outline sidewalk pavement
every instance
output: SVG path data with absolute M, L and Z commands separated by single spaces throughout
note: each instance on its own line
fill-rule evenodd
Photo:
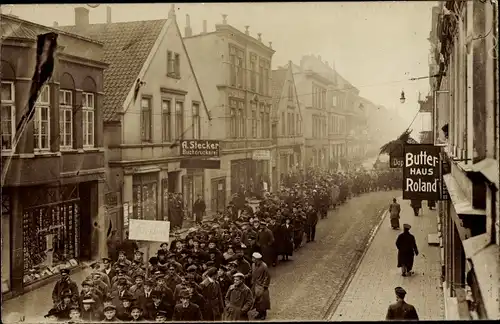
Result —
M 394 288 L 401 285 L 407 292 L 406 301 L 410 304 L 414 305 L 421 320 L 444 320 L 444 307 L 443 294 L 440 284 L 441 267 L 439 247 L 427 245 L 427 235 L 437 232 L 437 223 L 436 210 L 429 210 L 425 205 L 419 216 L 415 217 L 408 201 L 400 200 L 401 208 L 401 214 L 400 225 L 407 223 L 412 226 L 410 232 L 415 236 L 420 255 L 415 257 L 414 270 L 415 274 L 410 277 L 401 277 L 401 271 L 397 266 L 397 250 L 395 244 L 396 238 L 403 230 L 392 230 L 387 212 L 383 220 L 344 295 L 334 313 L 329 320 L 334 321 L 384 321 L 389 304 L 396 302 Z
M 19 317 L 16 313 L 22 316 L 25 316 L 25 322 L 30 323 L 35 323 L 43 321 L 43 317 L 52 307 L 52 291 L 56 281 L 49 283 L 34 290 L 6 301 L 2 301 L 1 310 L 2 318 L 2 322 L 6 323 L 8 322 L 15 323 L 19 322 Z M 83 265 L 82 269 L 74 272 L 70 274 L 71 279 L 76 282 L 80 291 L 83 280 L 93 271 L 88 266 Z M 183 228 L 177 232 L 183 237 L 187 234 L 189 228 L 195 227 L 193 221 L 185 219 L 183 223 Z M 150 245 L 150 252 L 154 255 L 158 249 L 161 243 L 152 242 Z M 204 217 L 204 222 L 212 220 L 215 214 Z M 144 250 L 147 248 L 143 247 L 139 250 Z M 12 315 L 13 319 L 9 319 Z

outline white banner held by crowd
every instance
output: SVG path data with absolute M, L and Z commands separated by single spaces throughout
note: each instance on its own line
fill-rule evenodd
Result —
M 169 242 L 170 222 L 168 221 L 147 220 L 129 219 L 129 239 L 134 240 L 144 241 L 159 242 Z

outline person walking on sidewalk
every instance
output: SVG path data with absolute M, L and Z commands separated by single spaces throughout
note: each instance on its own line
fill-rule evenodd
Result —
M 396 198 L 393 198 L 393 202 L 390 206 L 389 208 L 390 216 L 390 220 L 392 229 L 399 229 L 400 227 L 400 221 L 399 223 L 401 208 L 399 202 L 398 204 Z
M 397 267 L 402 269 L 402 276 L 409 276 L 413 274 L 412 270 L 414 261 L 414 256 L 418 256 L 419 253 L 417 247 L 415 238 L 409 231 L 411 227 L 409 224 L 404 224 L 403 227 L 404 231 L 398 237 L 396 241 L 396 246 L 398 250 L 398 262 Z
M 421 200 L 416 199 L 412 199 L 410 205 L 413 209 L 414 213 L 414 216 L 419 216 L 419 212 L 422 207 L 422 203 Z
M 409 320 L 418 321 L 419 319 L 418 315 L 414 306 L 405 302 L 404 299 L 406 295 L 406 291 L 401 287 L 396 287 L 395 289 L 396 299 L 396 303 L 389 305 L 386 317 L 386 320 Z

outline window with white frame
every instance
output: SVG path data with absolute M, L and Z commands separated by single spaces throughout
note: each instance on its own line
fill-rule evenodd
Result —
M 15 134 L 15 129 L 16 125 L 15 120 L 15 90 L 13 82 L 1 82 L 1 122 L 2 144 L 2 150 L 7 151 L 12 149 L 13 141 Z
M 59 105 L 60 113 L 59 117 L 60 121 L 60 149 L 71 149 L 73 144 L 73 108 L 72 110 L 73 102 L 73 93 L 71 90 L 67 90 L 61 89 L 59 93 Z
M 34 149 L 39 151 L 48 150 L 50 149 L 50 94 L 48 86 L 44 86 L 40 92 L 36 103 L 34 119 Z
M 193 135 L 193 139 L 200 139 L 201 129 L 200 107 L 200 103 L 193 102 L 192 105 L 192 123 Z
M 94 128 L 95 122 L 94 124 L 95 104 L 95 97 L 93 93 L 82 92 L 82 107 L 83 129 L 83 147 L 94 147 Z

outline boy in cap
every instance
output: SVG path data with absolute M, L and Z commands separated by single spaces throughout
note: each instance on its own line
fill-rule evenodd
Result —
M 142 306 L 138 303 L 134 303 L 131 307 L 131 311 L 130 315 L 131 317 L 130 321 L 133 322 L 140 322 L 144 320 L 143 315 L 143 310 Z
M 419 252 L 417 247 L 415 238 L 409 231 L 411 227 L 408 223 L 403 225 L 404 232 L 399 235 L 396 241 L 396 246 L 398 250 L 398 262 L 397 267 L 402 269 L 402 276 L 409 276 L 413 274 L 412 270 L 414 261 L 414 256 L 418 256 Z
M 120 321 L 116 316 L 116 308 L 114 305 L 110 304 L 105 306 L 103 312 L 104 310 L 104 322 L 120 322 Z
M 84 321 L 94 322 L 96 321 L 100 321 L 102 318 L 102 314 L 97 310 L 95 306 L 96 306 L 95 300 L 92 298 L 84 298 L 82 301 L 82 309 L 81 316 Z
M 396 303 L 392 304 L 388 307 L 387 315 L 386 316 L 386 320 L 419 320 L 418 315 L 414 306 L 405 302 L 404 299 L 406 295 L 406 291 L 401 287 L 396 287 L 395 290 L 396 299 Z
M 122 303 L 118 304 L 117 311 L 117 316 L 120 320 L 124 321 L 128 321 L 131 319 L 130 315 L 131 311 L 131 307 L 133 303 L 134 303 L 136 299 L 131 293 L 128 292 L 122 296 L 120 300 L 121 302 Z
M 156 313 L 155 322 L 160 322 L 164 323 L 168 321 L 168 316 L 167 312 L 161 310 Z
M 69 314 L 70 322 L 74 323 L 77 322 L 83 322 L 82 318 L 81 317 L 81 313 L 80 308 L 78 304 L 74 304 L 70 306 Z

